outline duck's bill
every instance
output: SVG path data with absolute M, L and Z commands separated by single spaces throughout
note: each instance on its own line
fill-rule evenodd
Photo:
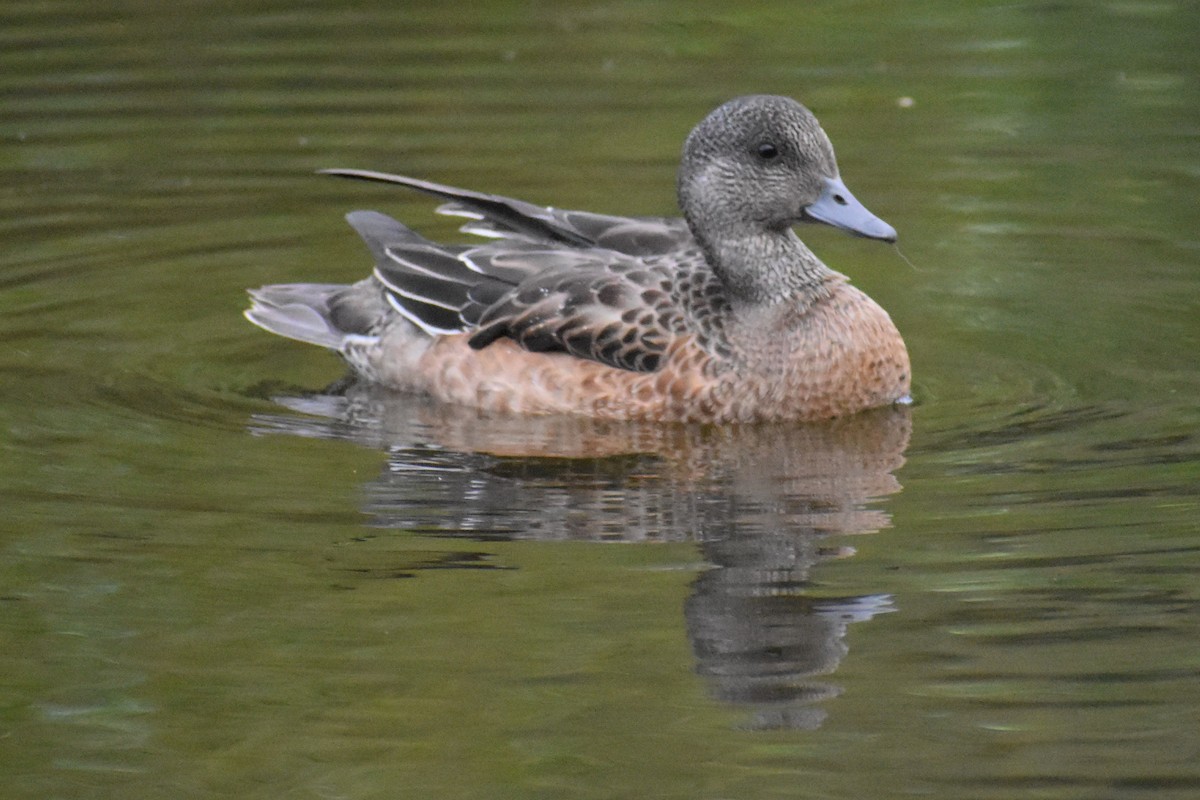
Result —
M 896 242 L 897 234 L 894 228 L 868 211 L 850 192 L 840 178 L 826 178 L 824 191 L 817 200 L 804 209 L 804 221 L 820 222 L 859 236 L 890 242 Z

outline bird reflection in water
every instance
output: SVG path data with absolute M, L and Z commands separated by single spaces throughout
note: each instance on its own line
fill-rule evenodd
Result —
M 901 466 L 912 426 L 908 408 L 885 408 L 825 423 L 740 426 L 655 425 L 570 418 L 489 417 L 470 410 L 444 407 L 355 383 L 326 394 L 274 399 L 300 415 L 275 414 L 255 416 L 252 430 L 353 441 L 388 453 L 385 471 L 367 487 L 367 510 L 376 525 L 432 535 L 487 540 L 574 540 L 695 543 L 708 565 L 695 579 L 683 611 L 698 670 L 716 698 L 748 710 L 747 726 L 758 729 L 814 729 L 827 715 L 821 702 L 841 692 L 828 678 L 847 654 L 846 627 L 894 609 L 887 594 L 835 596 L 814 592 L 811 571 L 822 562 L 854 554 L 843 537 L 886 529 L 891 519 L 871 502 L 901 489 L 893 472 Z

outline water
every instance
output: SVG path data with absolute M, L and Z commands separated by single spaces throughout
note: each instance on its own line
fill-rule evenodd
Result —
M 467 16 L 436 5 L 28 3 L 0 10 L 0 218 L 5 244 L 0 262 L 0 498 L 0 795 L 7 797 L 705 797 L 1186 798 L 1200 794 L 1198 567 L 1200 252 L 1197 8 L 1186 3 L 858 4 L 492 4 Z M 456 235 L 420 196 L 313 176 L 318 167 L 383 168 L 556 205 L 620 213 L 672 214 L 674 168 L 682 136 L 715 103 L 751 90 L 790 93 L 812 106 L 832 136 L 848 185 L 898 231 L 911 268 L 887 247 L 805 228 L 809 245 L 889 309 L 912 350 L 917 406 L 825 425 L 717 429 L 481 418 L 355 387 L 338 397 L 319 391 L 343 374 L 332 356 L 261 333 L 240 319 L 244 288 L 277 281 L 353 281 L 370 266 L 342 213 L 375 206 L 442 238 Z

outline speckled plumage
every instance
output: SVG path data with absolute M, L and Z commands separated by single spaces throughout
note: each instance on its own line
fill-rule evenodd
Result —
M 885 311 L 814 256 L 791 229 L 796 222 L 819 221 L 871 238 L 895 240 L 894 230 L 862 208 L 841 182 L 828 140 L 809 111 L 788 98 L 758 96 L 736 99 L 712 112 L 687 139 L 678 183 L 684 219 L 628 218 L 554 209 L 400 176 L 340 169 L 331 174 L 406 185 L 449 201 L 438 211 L 471 218 L 462 230 L 492 239 L 476 246 L 434 244 L 385 215 L 360 210 L 347 216 L 377 259 L 374 275 L 351 286 L 292 284 L 253 289 L 248 319 L 273 332 L 336 349 L 361 376 L 384 385 L 486 410 L 527 414 L 578 414 L 609 418 L 718 422 L 829 418 L 908 399 L 909 363 L 904 343 Z

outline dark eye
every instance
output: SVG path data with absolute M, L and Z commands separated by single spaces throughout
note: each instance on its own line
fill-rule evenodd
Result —
M 773 143 L 767 142 L 762 142 L 757 147 L 757 153 L 761 159 L 769 161 L 775 159 L 778 155 L 778 149 Z

